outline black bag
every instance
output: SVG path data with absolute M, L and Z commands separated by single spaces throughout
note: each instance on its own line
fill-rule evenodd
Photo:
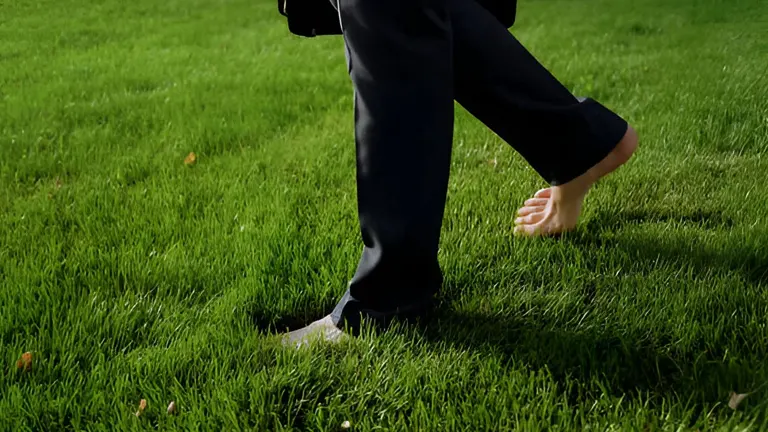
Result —
M 290 32 L 296 35 L 307 37 L 312 37 L 326 35 L 342 35 L 339 17 L 338 13 L 329 0 L 277 0 L 278 8 L 280 13 L 287 18 L 288 27 Z
M 329 0 L 277 0 L 279 13 L 287 18 L 288 27 L 290 32 L 298 36 L 309 37 L 328 35 L 342 35 L 338 13 Z M 475 0 L 492 14 L 507 28 L 513 27 L 516 17 L 517 0 Z

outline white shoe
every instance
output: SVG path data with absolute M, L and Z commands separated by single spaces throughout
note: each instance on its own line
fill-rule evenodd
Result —
M 293 346 L 297 348 L 304 346 L 308 346 L 311 342 L 320 341 L 335 343 L 340 342 L 348 338 L 348 335 L 334 325 L 331 315 L 325 317 L 312 323 L 305 327 L 291 332 L 284 336 L 283 340 L 283 344 L 287 346 Z

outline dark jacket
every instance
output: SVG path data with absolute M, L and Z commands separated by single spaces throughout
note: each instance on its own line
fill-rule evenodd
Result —
M 326 35 L 342 35 L 338 13 L 329 0 L 278 0 L 278 11 L 287 19 L 289 31 L 297 36 L 312 37 Z M 492 14 L 508 29 L 515 23 L 517 0 L 475 0 Z

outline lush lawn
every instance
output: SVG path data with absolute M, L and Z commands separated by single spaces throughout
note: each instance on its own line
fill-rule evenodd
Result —
M 761 0 L 522 0 L 515 35 L 576 94 L 594 96 L 626 117 L 641 133 L 641 147 L 633 161 L 591 192 L 579 231 L 560 240 L 519 240 L 511 235 L 515 210 L 542 182 L 518 155 L 458 106 L 452 175 L 441 253 L 446 279 L 439 319 L 425 330 L 404 329 L 361 338 L 341 347 L 295 352 L 281 349 L 268 329 L 318 319 L 336 303 L 361 253 L 356 217 L 350 85 L 340 38 L 302 39 L 290 36 L 272 0 L 133 0 L 50 1 L 10 0 L 0 5 L 0 430 L 166 429 L 337 430 L 348 419 L 355 430 L 500 430 L 515 429 L 727 430 L 768 427 L 768 105 L 768 3 Z M 727 407 L 729 392 L 750 393 L 736 412 Z M 33 353 L 32 372 L 17 371 L 16 362 L 27 350 Z M 178 417 L 164 413 L 171 399 L 180 407 Z M 142 398 L 149 404 L 141 418 L 133 416 Z M 189 152 L 198 153 L 195 166 L 182 163 Z

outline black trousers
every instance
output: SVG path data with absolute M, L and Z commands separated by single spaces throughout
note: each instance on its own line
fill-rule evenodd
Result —
M 593 99 L 578 100 L 545 69 L 490 13 L 473 0 L 339 0 L 337 6 L 347 51 L 347 64 L 355 92 L 354 111 L 357 164 L 357 187 L 359 220 L 364 249 L 356 272 L 332 315 L 336 324 L 358 328 L 361 316 L 384 325 L 393 318 L 417 316 L 429 310 L 442 283 L 442 273 L 437 257 L 450 168 L 454 120 L 454 99 L 520 153 L 545 180 L 554 185 L 566 183 L 587 171 L 610 153 L 626 132 L 628 123 Z

